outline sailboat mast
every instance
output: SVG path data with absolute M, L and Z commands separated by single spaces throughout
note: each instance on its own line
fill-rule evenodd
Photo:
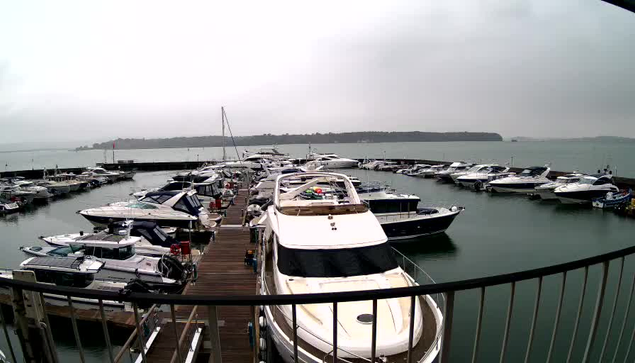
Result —
M 221 107 L 222 127 L 222 143 L 223 153 L 222 160 L 225 161 L 226 161 L 226 157 L 225 140 L 225 116 L 224 107 Z

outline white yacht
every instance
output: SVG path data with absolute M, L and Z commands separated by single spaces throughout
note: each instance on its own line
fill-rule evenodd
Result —
M 322 154 L 313 160 L 306 163 L 305 165 L 307 169 L 311 170 L 321 166 L 326 169 L 354 168 L 358 166 L 359 162 L 353 159 L 339 157 L 338 155 L 334 154 Z
M 152 221 L 163 227 L 176 227 L 187 228 L 191 226 L 197 229 L 212 229 L 216 224 L 210 219 L 207 211 L 196 196 L 196 191 L 189 191 L 169 191 L 149 192 L 140 200 L 112 203 L 102 207 L 86 209 L 78 212 L 95 226 L 105 228 L 112 222 L 128 220 Z
M 457 179 L 462 176 L 466 175 L 480 172 L 486 169 L 489 165 L 487 164 L 479 164 L 472 166 L 465 170 L 455 172 L 450 174 L 450 177 L 455 184 L 460 185 L 460 184 Z
M 332 173 L 305 173 L 304 177 L 311 177 L 302 185 L 283 194 L 281 186 L 286 179 L 299 177 L 293 174 L 279 176 L 274 195 L 274 201 L 260 222 L 267 225 L 263 238 L 261 275 L 262 281 L 261 293 L 266 295 L 289 294 L 324 293 L 394 288 L 412 286 L 417 284 L 398 264 L 386 236 L 374 215 L 361 201 L 352 184 L 345 175 Z M 301 362 L 319 362 L 330 361 L 333 350 L 334 316 L 329 304 L 297 306 L 298 357 Z M 371 355 L 372 301 L 356 301 L 338 304 L 337 355 L 340 360 L 368 361 Z M 410 326 L 410 298 L 378 300 L 376 352 L 383 362 L 402 362 L 407 355 Z M 413 362 L 431 363 L 436 359 L 441 345 L 439 341 L 443 315 L 431 296 L 419 296 L 416 300 L 413 334 Z M 266 306 L 264 310 L 268 331 L 285 362 L 293 362 L 292 314 L 290 306 Z M 304 199 L 303 194 L 317 185 L 335 185 L 336 180 L 345 180 L 344 193 L 323 194 L 322 199 Z
M 535 187 L 534 193 L 542 199 L 545 200 L 556 200 L 558 199 L 554 193 L 555 189 L 559 187 L 567 184 L 579 182 L 583 174 L 574 173 L 557 177 L 555 181 L 540 185 Z
M 122 176 L 121 173 L 113 171 L 108 171 L 101 167 L 88 167 L 87 170 L 84 175 L 89 175 L 95 177 L 103 177 L 108 179 L 110 183 L 115 182 L 121 179 Z
M 86 241 L 134 242 L 136 253 L 140 255 L 159 257 L 165 254 L 170 254 L 172 245 L 179 245 L 179 242 L 167 233 L 154 222 L 136 221 L 128 221 L 124 222 L 116 222 L 110 225 L 107 229 L 94 233 L 86 233 L 82 232 L 43 237 L 45 236 L 39 236 L 41 240 L 54 247 L 67 246 L 74 243 L 80 243 Z
M 614 193 L 619 192 L 619 188 L 613 184 L 612 178 L 612 175 L 582 176 L 579 181 L 574 183 L 571 183 L 555 188 L 554 193 L 560 202 L 566 204 L 591 204 L 593 199 L 604 197 L 609 193 Z
M 473 165 L 462 161 L 458 161 L 450 164 L 447 168 L 436 173 L 435 176 L 438 180 L 446 182 L 453 182 L 451 175 L 458 172 L 467 171 Z
M 458 176 L 456 180 L 462 186 L 467 187 L 471 187 L 478 183 L 486 183 L 494 179 L 508 174 L 509 168 L 505 167 L 495 164 L 490 164 L 483 168 L 479 168 L 479 170 L 475 172 L 466 174 L 461 176 Z
M 547 166 L 542 167 L 538 166 L 525 168 L 520 174 L 489 181 L 489 185 L 493 191 L 500 193 L 527 193 L 534 192 L 536 187 L 552 182 L 547 177 L 551 169 Z
M 428 178 L 432 178 L 436 175 L 435 174 L 443 170 L 447 166 L 440 164 L 437 165 L 433 165 L 426 169 L 421 170 L 416 176 L 419 177 Z
M 36 185 L 33 181 L 29 180 L 25 180 L 25 178 L 21 177 L 18 177 L 11 179 L 10 183 L 15 186 L 21 189 L 26 191 L 35 193 L 33 198 L 36 200 L 47 200 L 53 196 L 46 187 Z
M 20 275 L 28 270 L 35 274 L 35 280 L 39 283 L 60 286 L 102 291 L 119 292 L 127 288 L 127 283 L 98 280 L 94 277 L 103 269 L 104 262 L 95 258 L 75 257 L 48 256 L 44 257 L 31 257 L 21 263 L 19 270 L 0 269 L 0 278 L 25 280 Z M 99 305 L 99 300 L 77 297 L 72 297 L 73 307 L 79 309 L 97 309 Z M 47 304 L 63 306 L 68 306 L 68 296 L 44 293 L 44 299 Z M 103 305 L 105 309 L 111 311 L 116 310 L 129 309 L 124 302 L 104 300 Z M 9 288 L 0 288 L 3 293 L 9 294 Z
M 189 268 L 174 257 L 167 255 L 156 257 L 143 256 L 136 253 L 135 246 L 139 237 L 134 237 L 117 241 L 107 240 L 79 240 L 60 247 L 43 247 L 39 246 L 21 247 L 22 251 L 29 255 L 42 257 L 51 256 L 55 257 L 78 256 L 90 256 L 104 261 L 104 266 L 95 274 L 95 278 L 101 280 L 127 283 L 133 280 L 138 279 L 150 285 L 155 289 L 167 292 L 180 292 L 184 287 L 189 275 Z

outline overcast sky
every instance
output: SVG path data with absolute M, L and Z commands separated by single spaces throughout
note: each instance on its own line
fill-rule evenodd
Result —
M 493 131 L 509 136 L 580 136 L 615 135 L 635 137 L 635 14 L 600 1 L 586 0 L 459 1 L 439 0 L 389 1 L 254 2 L 110 1 L 0 1 L 0 143 L 39 141 L 98 141 L 118 137 L 163 137 L 220 134 L 220 106 L 225 106 L 235 134 L 338 132 L 372 130 L 395 131 Z

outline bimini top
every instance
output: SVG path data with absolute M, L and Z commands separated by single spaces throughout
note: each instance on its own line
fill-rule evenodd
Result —
M 74 273 L 95 273 L 99 271 L 103 265 L 103 262 L 95 259 L 80 257 L 32 257 L 22 262 L 21 267 L 25 269 L 36 270 L 49 270 Z
M 319 172 L 308 172 L 304 173 L 294 173 L 277 176 L 274 194 L 274 206 L 284 214 L 298 215 L 313 215 L 359 213 L 365 212 L 367 209 L 360 199 L 351 180 L 345 175 L 337 173 Z M 289 184 L 300 185 L 291 189 L 284 191 L 280 188 Z

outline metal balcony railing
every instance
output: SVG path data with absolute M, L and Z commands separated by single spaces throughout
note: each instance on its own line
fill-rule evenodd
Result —
M 495 286 L 508 286 L 509 292 L 503 336 L 497 356 L 500 363 L 506 360 L 518 282 L 536 280 L 537 286 L 526 343 L 524 362 L 530 361 L 536 333 L 537 322 L 542 311 L 540 307 L 544 278 L 551 276 L 560 279 L 555 315 L 549 334 L 551 338 L 546 355 L 546 361 L 551 362 L 557 349 L 561 354 L 568 350 L 567 361 L 571 361 L 576 341 L 585 342 L 581 362 L 617 361 L 618 356 L 629 362 L 635 334 L 635 327 L 626 323 L 633 318 L 630 312 L 635 284 L 635 273 L 624 273 L 633 269 L 625 268 L 626 257 L 635 253 L 635 246 L 570 262 L 524 271 L 480 278 L 434 284 L 432 279 L 405 256 L 398 256 L 402 267 L 415 280 L 419 282 L 419 286 L 391 289 L 315 294 L 236 296 L 176 295 L 159 295 L 140 293 L 123 294 L 105 291 L 94 291 L 0 278 L 0 287 L 11 288 L 15 297 L 31 292 L 32 302 L 41 302 L 43 314 L 36 318 L 45 346 L 36 348 L 44 350 L 46 359 L 52 362 L 58 361 L 55 345 L 52 338 L 44 296 L 50 294 L 67 297 L 68 305 L 72 307 L 77 298 L 97 300 L 110 361 L 116 362 L 135 345 L 137 358 L 145 362 L 145 351 L 138 348 L 146 346 L 147 331 L 156 328 L 148 322 L 156 322 L 155 308 L 151 308 L 142 318 L 139 314 L 139 306 L 163 305 L 169 307 L 172 322 L 176 322 L 174 305 L 206 307 L 209 314 L 207 325 L 211 327 L 210 333 L 213 361 L 220 362 L 222 349 L 218 333 L 217 306 L 249 306 L 253 307 L 290 305 L 295 353 L 297 358 L 297 335 L 296 306 L 303 304 L 332 304 L 337 320 L 337 305 L 344 302 L 359 301 L 372 301 L 375 313 L 378 300 L 405 297 L 429 296 L 444 308 L 444 323 L 436 344 L 441 344 L 440 361 L 448 363 L 452 349 L 456 293 L 471 290 L 478 292 L 479 300 L 471 362 L 477 362 L 479 355 L 479 348 L 484 338 L 482 333 L 486 291 Z M 118 353 L 112 350 L 103 301 L 122 301 L 132 304 L 135 318 L 135 334 Z M 187 353 L 187 342 L 194 328 L 200 329 L 195 309 L 191 314 L 186 328 L 175 342 L 175 349 L 172 361 L 184 362 Z M 567 346 L 556 342 L 562 313 L 567 310 L 576 310 L 575 321 Z M 580 294 L 572 304 L 564 304 L 565 288 L 573 271 L 582 271 Z M 4 315 L 0 309 L 1 324 L 12 361 L 29 361 L 30 357 L 17 357 L 9 339 L 9 330 Z M 70 316 L 78 350 L 79 361 L 85 361 L 80 332 L 73 312 Z M 590 268 L 600 265 L 597 291 L 589 288 Z M 593 311 L 585 322 L 583 307 L 590 294 L 594 295 Z M 376 315 L 374 315 L 372 339 L 368 343 L 375 358 L 376 336 Z M 327 360 L 340 361 L 333 352 L 337 352 L 337 337 L 334 335 L 334 350 L 324 353 Z M 618 300 L 626 296 L 627 305 L 620 316 L 616 316 Z M 16 330 L 25 328 L 23 318 L 18 315 L 15 322 Z M 611 296 L 607 296 L 607 281 L 616 286 Z M 14 310 L 19 311 L 24 302 L 14 301 Z M 597 336 L 602 315 L 602 323 L 604 336 Z M 584 340 L 582 326 L 589 329 Z M 23 355 L 32 354 L 20 348 Z M 608 274 L 612 264 L 614 273 Z M 415 319 L 411 313 L 411 322 Z

